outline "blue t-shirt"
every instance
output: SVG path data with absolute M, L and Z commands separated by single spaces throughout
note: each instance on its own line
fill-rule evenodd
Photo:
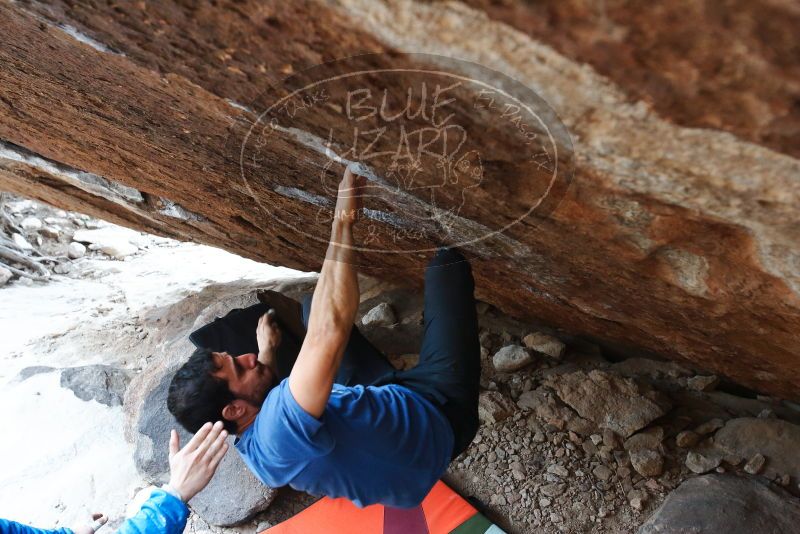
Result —
M 449 465 L 454 439 L 451 426 L 440 410 L 426 399 L 406 388 L 395 384 L 376 387 L 359 385 L 347 387 L 335 384 L 323 415 L 318 420 L 302 409 L 291 394 L 287 378 L 271 390 L 253 424 L 238 437 L 236 446 L 247 465 L 264 484 L 274 487 L 286 485 L 311 494 L 348 498 L 360 508 L 375 503 L 404 508 L 414 507 L 421 502 Z

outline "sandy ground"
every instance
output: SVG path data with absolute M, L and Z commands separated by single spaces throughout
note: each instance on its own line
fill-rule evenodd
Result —
M 4 416 L 0 455 L 0 516 L 43 527 L 70 526 L 82 521 L 92 511 L 103 511 L 113 518 L 123 516 L 126 506 L 138 489 L 146 485 L 134 468 L 132 447 L 124 440 L 122 407 L 109 407 L 93 401 L 83 401 L 59 385 L 60 374 L 56 369 L 21 380 L 19 372 L 33 366 L 65 367 L 103 363 L 138 370 L 149 358 L 153 344 L 137 325 L 138 318 L 152 315 L 211 285 L 235 282 L 258 285 L 272 279 L 304 275 L 296 271 L 257 263 L 208 247 L 162 239 L 111 226 L 110 230 L 137 240 L 141 252 L 122 261 L 89 256 L 76 261 L 69 276 L 56 276 L 49 283 L 26 285 L 16 281 L 0 289 L 0 402 Z

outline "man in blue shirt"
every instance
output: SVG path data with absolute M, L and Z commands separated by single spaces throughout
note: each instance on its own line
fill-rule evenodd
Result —
M 168 403 L 171 412 L 190 432 L 205 421 L 223 418 L 227 429 L 239 435 L 236 447 L 252 471 L 266 484 L 275 487 L 285 485 L 317 495 L 346 497 L 361 507 L 377 503 L 398 507 L 418 506 L 455 457 L 473 440 L 478 426 L 477 406 L 480 370 L 478 332 L 471 267 L 455 250 L 440 250 L 429 263 L 425 275 L 424 336 L 417 367 L 399 372 L 352 327 L 360 300 L 354 253 L 353 227 L 359 212 L 363 180 L 348 169 L 341 180 L 328 250 L 312 300 L 304 301 L 305 338 L 289 377 L 276 384 L 275 352 L 281 337 L 275 321 L 265 314 L 257 329 L 259 354 L 232 355 L 199 349 L 176 374 L 170 386 Z

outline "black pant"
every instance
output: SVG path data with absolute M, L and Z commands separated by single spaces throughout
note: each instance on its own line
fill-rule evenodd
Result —
M 455 439 L 452 457 L 458 456 L 470 444 L 478 429 L 478 402 L 480 371 L 480 352 L 477 317 L 474 298 L 474 283 L 469 262 L 454 249 L 440 249 L 428 264 L 425 274 L 424 317 L 424 331 L 418 366 L 408 370 L 397 371 L 380 351 L 365 338 L 354 325 L 334 382 L 347 386 L 359 384 L 376 386 L 394 383 L 402 385 L 423 396 L 439 408 L 451 424 Z M 303 299 L 303 324 L 307 327 L 311 301 L 311 294 Z

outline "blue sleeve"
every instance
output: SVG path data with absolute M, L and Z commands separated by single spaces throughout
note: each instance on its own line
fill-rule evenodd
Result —
M 264 415 L 258 423 L 256 430 L 259 442 L 264 445 L 270 457 L 289 462 L 309 459 L 327 454 L 334 448 L 335 440 L 324 423 L 324 413 L 321 419 L 317 419 L 305 411 L 297 402 L 290 391 L 288 379 L 284 379 L 277 387 L 275 394 L 269 396 L 262 411 Z
M 117 531 L 117 534 L 180 534 L 184 530 L 188 517 L 188 507 L 179 499 L 162 489 L 155 489 L 136 515 L 126 520 Z
M 42 529 L 36 528 L 5 519 L 0 519 L 0 533 L 5 534 L 73 534 L 72 530 L 67 528 L 51 529 Z

